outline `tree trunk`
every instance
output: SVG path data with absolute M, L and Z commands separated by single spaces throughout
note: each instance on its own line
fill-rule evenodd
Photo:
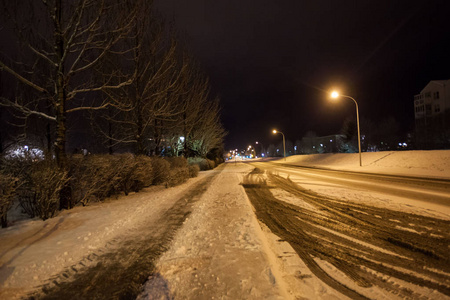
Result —
M 46 128 L 46 132 L 47 148 L 47 154 L 50 155 L 52 150 L 51 135 L 50 123 L 47 122 Z
M 187 148 L 187 130 L 186 117 L 186 112 L 184 112 L 183 115 L 183 130 L 184 134 L 183 149 L 183 156 L 187 158 L 188 157 Z
M 108 151 L 109 155 L 112 155 L 113 153 L 113 147 L 112 138 L 109 138 L 108 141 Z M 112 124 L 110 120 L 108 120 L 108 136 L 111 137 L 112 135 Z
M 61 0 L 56 0 L 55 13 L 56 21 L 55 42 L 56 52 L 58 56 L 58 65 L 56 77 L 56 87 L 57 91 L 56 100 L 56 134 L 55 152 L 58 165 L 61 169 L 67 169 L 66 144 L 66 101 L 67 99 L 65 82 L 64 77 L 64 62 L 63 58 L 64 52 L 64 43 L 63 34 L 61 26 L 62 18 L 62 9 Z
M 137 124 L 137 132 L 136 136 L 137 148 L 136 153 L 137 155 L 141 155 L 145 154 L 144 151 L 144 136 L 143 127 L 144 129 L 143 122 L 143 118 L 141 109 L 141 100 L 140 96 L 137 95 L 137 121 L 136 126 Z
M 4 153 L 3 152 L 3 141 L 1 131 L 0 133 L 0 154 Z
M 5 213 L 1 218 L 1 226 L 2 228 L 6 228 L 7 226 L 7 213 Z
M 159 120 L 155 119 L 155 135 L 154 137 L 156 146 L 155 147 L 155 155 L 158 156 L 161 154 L 161 148 L 160 150 L 161 142 L 161 133 L 159 129 L 158 121 Z
M 58 64 L 56 78 L 56 87 L 57 91 L 56 100 L 56 132 L 55 153 L 58 166 L 61 170 L 69 171 L 68 162 L 66 152 L 66 135 L 67 131 L 66 124 L 67 119 L 66 116 L 66 109 L 67 95 L 64 68 L 64 47 L 65 47 L 62 29 L 62 7 L 61 0 L 56 1 L 55 11 L 56 21 L 55 42 L 56 52 L 58 56 Z M 72 193 L 69 181 L 62 189 L 60 195 L 60 209 L 69 209 L 73 207 L 72 202 Z

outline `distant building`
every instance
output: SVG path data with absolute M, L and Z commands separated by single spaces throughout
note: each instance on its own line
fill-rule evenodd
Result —
M 441 149 L 450 148 L 450 79 L 448 80 L 440 80 L 430 81 L 419 94 L 414 96 L 415 125 L 416 147 L 420 149 Z

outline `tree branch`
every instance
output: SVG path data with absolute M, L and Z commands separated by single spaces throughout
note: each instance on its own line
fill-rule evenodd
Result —
M 19 74 L 7 66 L 1 61 L 0 62 L 0 70 L 4 70 L 9 73 L 15 77 L 20 81 L 26 84 L 36 90 L 43 93 L 48 91 L 45 89 L 35 84 L 27 79 L 23 77 Z

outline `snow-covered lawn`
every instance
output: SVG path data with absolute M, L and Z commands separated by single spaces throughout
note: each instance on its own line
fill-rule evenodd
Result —
M 365 152 L 362 153 L 362 166 L 359 166 L 359 153 L 334 153 L 290 156 L 285 159 L 273 161 L 277 163 L 285 163 L 304 166 L 311 166 L 342 170 L 390 174 L 425 177 L 450 178 L 450 150 L 433 150 L 429 151 L 421 150 L 415 151 L 397 151 Z

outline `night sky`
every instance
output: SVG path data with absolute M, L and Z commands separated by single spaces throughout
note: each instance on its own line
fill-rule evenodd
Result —
M 374 122 L 380 122 L 390 116 L 398 120 L 403 134 L 414 129 L 413 97 L 431 80 L 450 79 L 450 0 L 439 1 L 337 0 L 257 0 L 155 0 L 156 7 L 167 20 L 173 21 L 191 52 L 211 79 L 212 92 L 221 98 L 223 124 L 228 132 L 225 142 L 226 149 L 243 148 L 257 140 L 265 144 L 277 143 L 280 137 L 270 134 L 273 128 L 283 131 L 290 141 L 300 140 L 308 131 L 313 131 L 319 136 L 339 133 L 345 118 L 355 116 L 355 105 L 350 99 L 343 99 L 338 103 L 330 103 L 327 91 L 337 87 L 342 94 L 350 95 L 358 101 L 361 118 L 367 118 Z

